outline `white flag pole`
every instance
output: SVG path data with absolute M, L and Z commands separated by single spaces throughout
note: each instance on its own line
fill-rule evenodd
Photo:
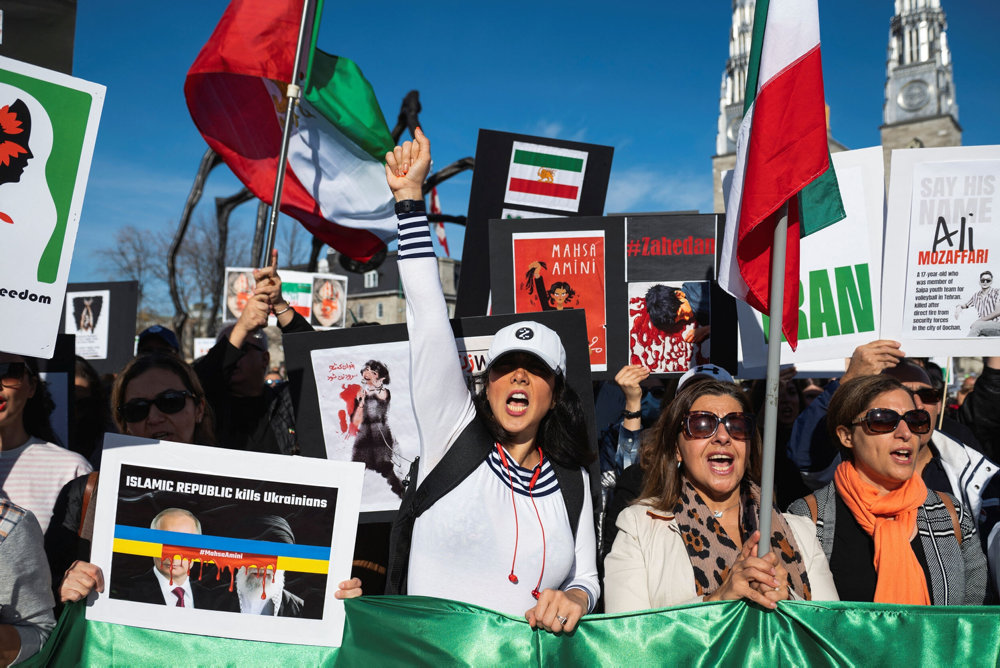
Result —
M 784 273 L 788 219 L 786 201 L 778 211 L 778 221 L 775 227 L 771 256 L 769 306 L 769 330 L 763 441 L 760 512 L 758 525 L 760 532 L 760 541 L 758 547 L 758 557 L 764 557 L 771 549 L 771 533 L 774 478 L 775 448 L 777 417 L 784 290 Z
M 259 260 L 259 266 L 263 268 L 269 265 L 271 256 L 275 243 L 277 221 L 279 213 L 287 162 L 288 149 L 293 122 L 301 96 L 301 88 L 298 83 L 298 75 L 306 44 L 306 36 L 315 0 L 303 0 L 303 5 L 293 70 L 286 92 L 287 103 L 284 121 L 283 134 L 279 155 L 271 210 L 263 256 Z

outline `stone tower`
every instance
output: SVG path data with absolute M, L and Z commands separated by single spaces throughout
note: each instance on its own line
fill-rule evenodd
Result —
M 713 158 L 714 198 L 714 212 L 724 212 L 721 176 L 724 171 L 731 169 L 735 166 L 736 140 L 743 114 L 747 70 L 752 38 L 753 19 L 755 7 L 755 0 L 732 0 L 732 25 L 730 33 L 729 55 L 722 78 L 716 147 L 716 154 Z
M 939 0 L 895 0 L 895 13 L 890 24 L 883 118 L 881 141 L 885 154 L 886 175 L 888 179 L 891 150 L 895 148 L 957 146 L 961 144 L 961 128 L 958 122 L 958 105 L 956 101 L 951 59 L 946 36 L 946 19 Z

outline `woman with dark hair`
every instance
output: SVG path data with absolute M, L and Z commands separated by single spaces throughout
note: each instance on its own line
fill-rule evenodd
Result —
M 529 294 L 533 291 L 537 293 L 542 311 L 572 309 L 568 304 L 577 294 L 567 281 L 556 281 L 550 288 L 546 289 L 544 278 L 540 271 L 547 267 L 543 262 L 534 261 L 529 265 L 526 275 L 527 285 Z
M 745 393 L 733 383 L 705 380 L 685 386 L 661 415 L 642 447 L 641 458 L 646 475 L 640 499 L 618 516 L 619 533 L 605 562 L 605 598 L 607 612 L 642 610 L 698 601 L 746 599 L 771 609 L 787 598 L 834 600 L 838 599 L 826 561 L 809 522 L 771 510 L 772 524 L 771 551 L 762 558 L 757 555 L 760 491 L 761 443 Z
M 39 378 L 37 364 L 33 358 L 0 352 L 0 489 L 13 503 L 33 512 L 43 532 L 47 531 L 58 495 L 67 482 L 91 470 L 91 466 L 83 457 L 60 446 L 48 419 L 55 406 L 45 382 Z
M 978 605 L 984 602 L 987 580 L 987 566 L 971 511 L 949 494 L 928 490 L 920 475 L 914 475 L 920 438 L 934 427 L 927 411 L 917 408 L 909 390 L 894 378 L 879 375 L 854 378 L 839 386 L 831 400 L 826 422 L 832 439 L 839 445 L 842 459 L 831 484 L 791 505 L 788 512 L 812 518 L 817 536 L 830 563 L 834 579 L 842 600 L 919 605 Z
M 391 395 L 387 386 L 390 381 L 388 369 L 383 363 L 377 360 L 368 360 L 361 372 L 363 386 L 359 388 L 355 401 L 355 408 L 352 419 L 352 425 L 356 432 L 352 456 L 353 461 L 363 462 L 367 469 L 374 471 L 384 477 L 395 494 L 402 498 L 405 489 L 394 468 L 393 458 L 396 443 L 388 424 L 387 416 Z
M 150 353 L 133 359 L 116 378 L 111 394 L 112 410 L 116 424 L 122 433 L 144 438 L 200 445 L 215 445 L 212 414 L 197 376 L 192 367 L 176 356 L 162 353 Z M 89 558 L 89 541 L 78 549 L 86 553 L 66 570 L 59 587 L 60 602 L 81 600 L 95 589 L 102 593 L 104 589 L 104 577 L 99 567 L 84 560 Z M 75 532 L 86 519 L 80 516 L 88 476 L 83 476 L 67 485 L 67 510 L 63 524 L 64 529 Z M 353 597 L 361 594 L 359 580 L 341 583 L 338 597 Z
M 75 363 L 75 380 L 73 390 L 73 419 L 70 426 L 70 449 L 79 453 L 90 461 L 95 467 L 99 466 L 103 436 L 110 426 L 111 417 L 108 408 L 108 400 L 97 371 L 87 360 L 77 355 Z
M 414 408 L 422 449 L 393 528 L 387 592 L 444 597 L 481 605 L 510 614 L 524 614 L 531 625 L 555 632 L 573 630 L 581 617 L 592 609 L 599 595 L 594 524 L 586 465 L 592 460 L 579 398 L 565 382 L 566 353 L 556 332 L 529 320 L 505 327 L 496 334 L 489 350 L 483 388 L 474 399 L 465 382 L 438 275 L 421 189 L 430 165 L 430 143 L 418 128 L 414 142 L 406 142 L 387 155 L 387 181 L 394 194 L 399 225 L 399 270 L 406 296 Z

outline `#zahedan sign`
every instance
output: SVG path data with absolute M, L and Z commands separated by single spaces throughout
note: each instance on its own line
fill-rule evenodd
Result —
M 44 358 L 52 357 L 59 326 L 64 294 L 104 97 L 105 87 L 0 56 L 0 244 L 4 258 L 0 266 L 0 323 L 18 323 L 18 327 L 0 327 L 0 350 Z

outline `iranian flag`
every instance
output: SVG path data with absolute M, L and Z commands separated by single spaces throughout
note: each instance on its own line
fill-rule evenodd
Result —
M 325 54 L 314 47 L 322 1 L 317 2 L 306 59 L 297 65 L 293 62 L 304 0 L 233 0 L 187 74 L 185 94 L 191 116 L 203 137 L 254 195 L 271 205 L 287 106 L 286 89 L 294 71 L 304 92 L 294 123 L 289 147 L 288 164 L 280 211 L 299 220 L 315 237 L 355 260 L 366 261 L 397 234 L 393 204 L 382 164 L 385 153 L 395 145 L 374 94 L 357 65 L 345 58 Z
M 587 152 L 550 146 L 514 141 L 505 196 L 505 203 L 526 205 L 574 212 L 578 211 L 588 156 Z
M 774 231 L 782 204 L 788 204 L 788 221 L 782 327 L 786 339 L 794 350 L 797 346 L 799 279 L 799 240 L 804 220 L 814 231 L 845 217 L 829 157 L 823 85 L 817 0 L 757 0 L 745 98 L 745 111 L 737 142 L 737 159 L 727 205 L 725 233 L 719 282 L 726 291 L 763 313 L 768 314 L 771 257 Z

